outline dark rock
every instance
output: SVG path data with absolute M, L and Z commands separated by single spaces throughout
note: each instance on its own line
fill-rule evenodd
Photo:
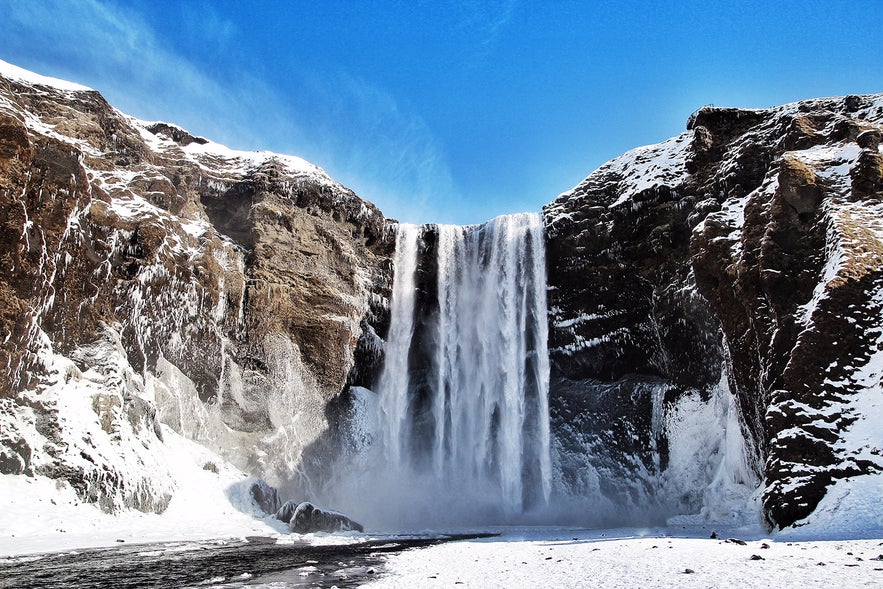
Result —
M 256 479 L 251 484 L 249 488 L 249 492 L 259 507 L 267 514 L 275 514 L 280 507 L 280 500 L 278 491 L 267 483 L 262 479 Z
M 883 191 L 883 154 L 875 150 L 863 150 L 855 166 L 851 169 L 850 174 L 852 185 L 852 200 L 858 200 L 878 197 Z
M 0 473 L 5 474 L 21 474 L 26 473 L 31 469 L 32 450 L 25 440 L 21 438 L 15 439 L 6 439 L 0 438 Z
M 861 148 L 874 151 L 878 151 L 881 140 L 883 137 L 883 133 L 878 129 L 868 129 L 858 134 L 855 140 Z
M 340 513 L 321 509 L 309 502 L 303 502 L 297 506 L 289 523 L 289 527 L 292 532 L 304 534 L 308 533 L 323 532 L 353 531 L 364 532 L 363 526 Z
M 282 521 L 286 524 L 290 522 L 299 504 L 294 501 L 290 500 L 282 504 L 276 512 L 275 515 L 276 519 Z
M 749 560 L 754 561 L 765 560 L 763 557 L 755 554 L 754 554 L 750 556 Z
M 203 145 L 209 143 L 205 138 L 194 136 L 179 127 L 165 123 L 159 122 L 147 127 L 147 130 L 156 135 L 162 135 L 183 146 L 193 143 Z

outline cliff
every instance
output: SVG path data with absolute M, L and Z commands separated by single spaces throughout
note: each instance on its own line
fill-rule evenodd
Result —
M 664 143 L 636 149 L 606 164 L 545 208 L 548 246 L 553 421 L 580 425 L 562 429 L 559 451 L 565 459 L 582 459 L 589 447 L 591 466 L 609 480 L 632 480 L 623 471 L 643 473 L 631 490 L 666 489 L 671 428 L 652 426 L 654 414 L 672 420 L 673 408 L 687 397 L 707 398 L 724 385 L 738 403 L 740 428 L 746 443 L 749 469 L 763 481 L 763 512 L 770 525 L 786 527 L 810 515 L 833 484 L 882 471 L 880 426 L 883 251 L 883 157 L 878 149 L 883 120 L 883 95 L 810 100 L 761 111 L 704 107 L 691 116 L 686 132 Z
M 66 480 L 86 499 L 110 509 L 128 507 L 161 512 L 174 487 L 153 452 L 162 439 L 160 422 L 218 450 L 243 468 L 279 480 L 292 476 L 289 465 L 305 445 L 323 431 L 325 404 L 351 381 L 366 378 L 378 345 L 369 321 L 383 316 L 389 286 L 394 235 L 381 213 L 305 160 L 268 152 L 236 152 L 165 123 L 147 123 L 119 113 L 94 90 L 38 76 L 4 63 L 0 80 L 0 255 L 4 270 L 0 278 L 0 361 L 8 370 L 0 384 L 0 472 L 35 473 Z M 353 370 L 357 354 L 362 358 L 360 374 Z

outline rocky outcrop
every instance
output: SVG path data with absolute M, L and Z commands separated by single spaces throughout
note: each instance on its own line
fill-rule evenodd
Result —
M 268 484 L 262 479 L 256 478 L 249 487 L 249 493 L 256 504 L 263 512 L 271 515 L 276 513 L 280 508 L 282 504 L 279 495 L 278 490 Z
M 564 194 L 545 208 L 550 319 L 549 345 L 551 360 L 550 408 L 564 484 L 578 494 L 591 493 L 593 487 L 629 512 L 642 509 L 670 511 L 681 505 L 671 505 L 659 486 L 669 458 L 662 411 L 682 398 L 693 396 L 709 399 L 720 381 L 723 352 L 719 328 L 710 306 L 696 290 L 690 264 L 689 201 L 683 190 L 689 176 L 685 170 L 690 136 L 686 134 L 659 145 L 635 150 L 601 167 L 571 192 Z
M 626 472 L 645 472 L 643 489 L 665 481 L 668 429 L 647 427 L 653 415 L 664 421 L 682 397 L 712 395 L 722 369 L 737 403 L 753 469 L 764 479 L 763 511 L 771 526 L 788 526 L 810 514 L 833 483 L 848 478 L 882 471 L 880 435 L 872 424 L 880 391 L 881 275 L 883 268 L 879 135 L 883 118 L 882 96 L 854 96 L 807 101 L 767 110 L 703 108 L 691 117 L 686 133 L 664 143 L 635 150 L 608 163 L 545 208 L 551 308 L 552 406 L 559 451 L 564 460 L 589 460 L 601 482 L 629 480 Z
M 233 151 L 166 123 L 144 123 L 116 111 L 95 91 L 31 74 L 5 64 L 0 82 L 0 260 L 0 361 L 9 371 L 0 382 L 0 451 L 3 472 L 36 472 L 69 480 L 85 499 L 107 506 L 162 510 L 174 485 L 149 468 L 161 437 L 160 422 L 214 447 L 248 471 L 278 480 L 287 476 L 291 459 L 325 428 L 324 406 L 350 383 L 369 378 L 380 357 L 375 330 L 384 323 L 395 237 L 381 213 L 311 164 L 292 156 Z M 131 454 L 130 460 L 115 460 L 113 453 Z
M 279 507 L 274 516 L 277 519 L 287 524 L 290 522 L 298 506 L 298 503 L 292 500 L 288 500 Z
M 364 532 L 363 526 L 343 514 L 328 510 L 322 509 L 309 502 L 301 502 L 296 508 L 289 522 L 289 527 L 292 532 L 303 534 L 321 532 L 357 531 Z

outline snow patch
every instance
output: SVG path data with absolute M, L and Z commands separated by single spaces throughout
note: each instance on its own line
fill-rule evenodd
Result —
M 9 79 L 33 85 L 49 86 L 60 90 L 73 92 L 92 91 L 91 88 L 78 84 L 55 78 L 44 76 L 22 68 L 4 61 L 0 59 L 0 75 Z

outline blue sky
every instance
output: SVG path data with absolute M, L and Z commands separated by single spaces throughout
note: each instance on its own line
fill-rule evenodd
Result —
M 883 1 L 667 2 L 541 2 L 506 0 L 447 2 L 308 1 L 270 2 L 217 1 L 165 2 L 0 0 L 0 58 L 40 73 L 72 80 L 98 89 L 118 108 L 143 119 L 164 119 L 234 148 L 270 150 L 302 156 L 380 207 L 387 216 L 413 222 L 476 223 L 502 213 L 535 210 L 575 184 L 603 162 L 635 146 L 658 142 L 681 132 L 691 111 L 706 104 L 759 108 L 811 97 L 883 91 Z

